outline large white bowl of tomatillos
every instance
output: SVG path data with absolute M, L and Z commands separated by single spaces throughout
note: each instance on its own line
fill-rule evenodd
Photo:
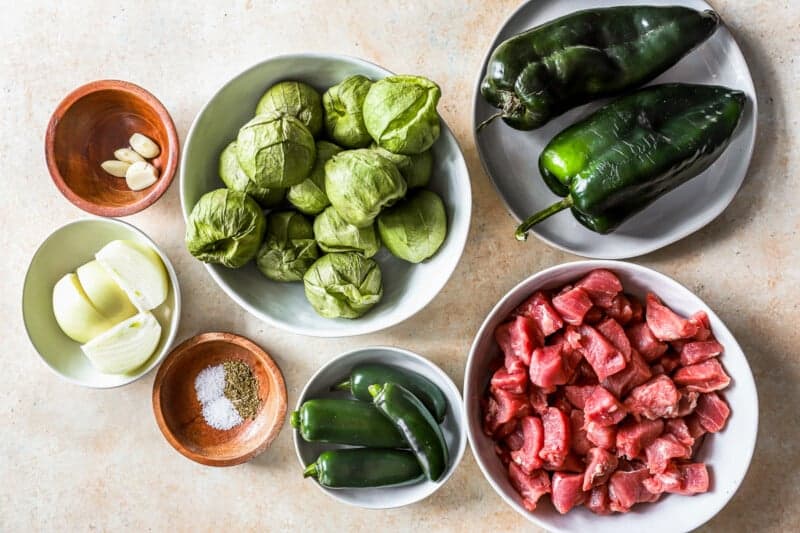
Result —
M 97 388 L 107 388 L 127 384 L 146 374 L 160 362 L 174 340 L 180 316 L 180 294 L 176 275 L 167 258 L 149 238 L 131 225 L 112 219 L 89 218 L 66 224 L 49 236 L 35 253 L 26 276 L 23 293 L 23 316 L 30 340 L 46 364 L 60 376 L 74 383 Z
M 305 54 L 278 57 L 264 61 L 237 75 L 215 94 L 195 119 L 184 146 L 180 177 L 182 205 L 187 224 L 186 245 L 191 254 L 204 263 L 217 284 L 242 307 L 269 324 L 300 334 L 331 337 L 365 334 L 393 326 L 423 309 L 445 285 L 461 257 L 467 237 L 471 211 L 471 195 L 468 171 L 456 140 L 436 110 L 442 91 L 436 83 L 419 75 L 397 76 L 370 62 L 344 56 Z

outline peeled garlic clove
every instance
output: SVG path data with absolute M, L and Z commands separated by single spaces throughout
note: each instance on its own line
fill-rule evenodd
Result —
M 113 176 L 121 178 L 125 178 L 130 166 L 130 163 L 117 160 L 109 160 L 101 163 L 101 167 L 104 171 Z
M 137 162 L 130 165 L 125 175 L 127 185 L 131 190 L 136 191 L 142 190 L 149 187 L 157 181 L 157 171 L 154 166 L 146 162 Z
M 149 138 L 139 133 L 135 133 L 131 137 L 129 141 L 131 148 L 144 158 L 151 159 L 159 155 L 160 150 L 157 144 Z
M 139 153 L 129 148 L 125 147 L 119 149 L 114 152 L 114 157 L 119 161 L 131 164 L 145 161 L 143 157 Z

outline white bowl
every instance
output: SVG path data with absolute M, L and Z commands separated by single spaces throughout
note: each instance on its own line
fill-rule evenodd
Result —
M 688 531 L 703 525 L 722 509 L 738 489 L 748 469 L 755 446 L 758 422 L 758 399 L 752 374 L 745 355 L 727 327 L 703 301 L 682 285 L 668 277 L 648 268 L 625 262 L 595 260 L 562 264 L 542 271 L 521 282 L 505 295 L 489 314 L 475 337 L 467 363 L 464 382 L 464 397 L 469 440 L 473 452 L 483 473 L 496 492 L 519 513 L 538 525 L 553 531 L 584 531 L 617 533 L 647 531 L 651 533 Z M 724 430 L 707 438 L 699 452 L 698 460 L 706 463 L 710 470 L 711 484 L 709 492 L 692 496 L 665 495 L 656 503 L 636 505 L 630 513 L 599 517 L 582 506 L 562 515 L 555 510 L 547 497 L 542 498 L 534 513 L 525 509 L 519 496 L 508 480 L 507 471 L 495 453 L 492 440 L 483 433 L 480 400 L 490 379 L 489 364 L 501 355 L 493 337 L 494 330 L 521 302 L 538 289 L 558 287 L 575 280 L 596 268 L 606 268 L 617 274 L 627 292 L 642 298 L 650 291 L 656 294 L 671 308 L 685 317 L 701 309 L 708 314 L 713 333 L 725 349 L 720 360 L 733 381 L 723 392 L 731 408 L 731 415 Z
M 455 137 L 442 120 L 441 136 L 433 147 L 434 165 L 430 188 L 443 198 L 448 219 L 448 232 L 445 242 L 434 257 L 423 263 L 414 265 L 395 258 L 384 248 L 375 258 L 381 266 L 384 293 L 381 302 L 358 320 L 329 319 L 318 316 L 305 297 L 302 283 L 281 283 L 267 280 L 252 263 L 240 269 L 231 269 L 218 265 L 205 265 L 214 280 L 238 305 L 268 324 L 299 334 L 322 337 L 341 337 L 370 333 L 396 325 L 423 309 L 445 285 L 461 257 L 468 234 L 471 211 L 471 193 L 468 171 Z M 181 202 L 185 219 L 203 193 L 224 186 L 217 174 L 219 153 L 235 138 L 240 127 L 252 117 L 257 102 L 266 89 L 278 81 L 290 79 L 305 81 L 322 92 L 350 75 L 361 74 L 376 80 L 392 73 L 367 61 L 345 56 L 313 54 L 299 54 L 276 57 L 257 64 L 236 76 L 216 93 L 196 117 L 184 145 L 180 172 Z
M 142 377 L 159 364 L 172 346 L 179 324 L 181 307 L 180 290 L 176 273 L 167 255 L 144 233 L 130 224 L 119 220 L 106 218 L 85 218 L 64 225 L 54 231 L 40 246 L 34 255 L 27 271 L 23 291 L 23 317 L 29 339 L 45 364 L 59 376 L 72 383 L 93 388 L 112 388 L 128 384 Z M 52 293 L 54 285 L 62 276 L 94 258 L 94 254 L 111 240 L 126 239 L 140 242 L 154 249 L 160 256 L 167 270 L 170 284 L 167 300 L 152 312 L 162 327 L 161 339 L 155 351 L 145 363 L 131 373 L 121 374 L 105 374 L 98 371 L 83 354 L 78 343 L 66 336 L 57 324 L 52 308 Z
M 346 489 L 333 489 L 321 486 L 316 480 L 308 479 L 306 483 L 313 483 L 334 499 L 353 506 L 372 509 L 385 509 L 409 505 L 428 497 L 445 484 L 457 467 L 463 456 L 466 446 L 466 434 L 461 396 L 458 389 L 449 377 L 436 365 L 422 356 L 400 348 L 385 346 L 374 346 L 350 351 L 337 356 L 319 369 L 310 379 L 301 393 L 297 405 L 296 410 L 307 400 L 319 398 L 349 398 L 347 393 L 329 391 L 332 386 L 345 380 L 354 366 L 363 363 L 381 363 L 413 371 L 430 380 L 443 392 L 448 404 L 445 419 L 440 426 L 447 444 L 449 455 L 449 463 L 443 477 L 437 482 L 426 480 L 413 484 L 393 487 Z M 307 442 L 300 437 L 299 430 L 293 429 L 293 437 L 297 456 L 303 468 L 314 461 L 325 450 L 347 447 L 332 444 Z
M 727 149 L 706 171 L 656 201 L 608 235 L 600 235 L 584 227 L 566 210 L 537 225 L 531 230 L 534 235 L 551 246 L 585 257 L 608 259 L 621 259 L 643 255 L 680 240 L 711 222 L 730 204 L 745 178 L 755 144 L 758 109 L 757 96 L 746 61 L 729 29 L 722 24 L 709 39 L 656 79 L 652 83 L 678 82 L 721 85 L 743 91 L 748 99 L 741 121 Z M 507 208 L 517 222 L 558 200 L 541 179 L 538 169 L 538 157 L 547 143 L 560 131 L 596 110 L 610 100 L 606 99 L 568 111 L 541 128 L 531 131 L 517 131 L 499 120 L 474 135 L 482 164 Z M 623 5 L 680 5 L 699 10 L 713 9 L 704 0 L 542 0 L 525 2 L 505 21 L 489 48 L 482 64 L 474 95 L 473 121 L 476 125 L 496 111 L 480 95 L 480 85 L 489 56 L 499 43 L 518 33 L 574 11 Z M 509 223 L 507 239 L 514 240 L 514 227 Z

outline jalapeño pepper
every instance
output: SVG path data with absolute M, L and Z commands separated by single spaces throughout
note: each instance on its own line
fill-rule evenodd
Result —
M 444 395 L 436 385 L 426 378 L 414 372 L 388 365 L 367 363 L 357 365 L 351 370 L 350 379 L 337 385 L 335 389 L 348 391 L 356 398 L 363 401 L 372 402 L 372 398 L 367 387 L 374 384 L 382 384 L 388 382 L 393 382 L 401 385 L 407 389 L 421 401 L 439 423 L 445 418 L 447 403 Z
M 386 383 L 382 385 L 370 385 L 368 389 L 373 399 L 374 404 L 394 425 L 402 434 L 414 453 L 423 471 L 430 480 L 435 481 L 439 480 L 445 472 L 448 461 L 447 445 L 441 430 L 435 420 L 419 399 L 403 387 L 394 383 Z
M 665 84 L 648 87 L 612 102 L 581 121 L 564 130 L 549 142 L 539 158 L 540 171 L 545 181 L 554 193 L 565 198 L 528 218 L 517 228 L 516 239 L 524 240 L 530 227 L 564 209 L 570 208 L 579 222 L 591 230 L 604 234 L 612 231 L 628 218 L 662 196 L 699 174 L 711 165 L 726 148 L 741 118 L 746 98 L 743 92 L 717 86 L 678 84 Z
M 701 12 L 683 7 L 624 6 L 580 11 L 551 21 L 510 38 L 499 45 L 488 60 L 481 92 L 486 101 L 501 111 L 480 125 L 479 129 L 498 116 L 515 129 L 528 130 L 540 127 L 553 118 L 572 108 L 602 97 L 617 95 L 651 80 L 675 64 L 684 56 L 714 33 L 720 22 L 718 15 L 711 11 Z
M 304 402 L 299 410 L 292 413 L 290 420 L 291 425 L 298 430 L 303 439 L 310 442 L 323 442 L 382 448 L 409 448 L 403 436 L 391 422 L 371 404 L 355 400 L 335 399 L 315 399 Z
M 332 488 L 361 488 L 387 486 L 409 483 L 418 480 L 424 476 L 415 455 L 410 451 L 364 448 L 325 451 L 316 460 L 305 468 L 303 477 L 314 477 L 321 485 Z

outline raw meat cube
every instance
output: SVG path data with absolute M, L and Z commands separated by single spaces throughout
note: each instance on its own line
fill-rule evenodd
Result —
M 613 473 L 608 484 L 608 488 L 611 510 L 619 512 L 627 512 L 634 504 L 642 502 L 651 502 L 655 501 L 659 498 L 659 494 L 654 494 L 648 491 L 643 482 L 650 478 L 647 469 L 642 467 L 638 469 L 629 471 L 624 471 L 618 470 Z
M 623 370 L 613 375 L 606 378 L 601 384 L 618 397 L 621 398 L 634 388 L 648 381 L 652 376 L 652 372 L 646 361 L 641 357 L 637 351 L 632 350 L 630 360 Z
M 562 357 L 565 376 L 568 383 L 574 382 L 579 375 L 578 372 L 578 367 L 583 360 L 583 356 L 580 351 L 574 349 L 565 341 L 561 343 L 562 351 Z
M 620 351 L 625 358 L 626 362 L 630 360 L 632 348 L 629 340 L 623 328 L 617 321 L 612 318 L 607 318 L 597 325 L 597 329 L 610 341 L 612 345 Z
M 552 476 L 552 489 L 551 500 L 558 513 L 565 514 L 575 506 L 581 504 L 585 501 L 586 495 L 581 488 L 583 478 L 583 474 L 572 474 L 561 472 L 555 472 Z
M 596 385 L 568 385 L 564 387 L 566 399 L 575 407 L 582 410 L 584 409 L 586 399 L 592 394 Z
M 603 426 L 610 426 L 618 424 L 627 415 L 627 411 L 614 395 L 602 386 L 596 386 L 591 395 L 585 400 L 584 414 L 587 421 Z
M 665 375 L 660 375 L 633 389 L 625 400 L 624 404 L 628 411 L 637 418 L 644 417 L 650 419 L 654 419 L 673 415 L 677 412 L 680 399 L 680 395 L 673 381 Z
M 558 471 L 567 472 L 577 472 L 582 473 L 584 470 L 584 464 L 581 458 L 578 457 L 575 453 L 569 452 L 564 460 L 559 464 L 555 464 L 545 461 L 543 465 L 543 470 L 554 472 Z
M 670 341 L 682 339 L 688 339 L 692 337 L 697 333 L 699 326 L 695 323 L 681 317 L 666 306 L 662 304 L 659 298 L 650 292 L 646 299 L 646 320 L 650 329 L 657 338 L 662 341 Z
M 592 489 L 585 505 L 594 513 L 600 515 L 608 515 L 612 512 L 609 506 L 608 488 L 607 485 L 601 485 Z
M 531 354 L 535 348 L 543 346 L 544 342 L 544 336 L 534 321 L 528 317 L 518 316 L 513 321 L 502 324 L 495 329 L 495 339 L 508 360 L 508 358 L 514 358 L 523 362 L 526 366 L 530 364 Z M 506 367 L 509 366 L 507 362 Z
M 701 420 L 696 412 L 684 418 L 686 424 L 690 435 L 696 440 L 702 436 L 708 431 L 703 426 Z
M 589 325 L 584 324 L 575 329 L 579 335 L 579 350 L 591 366 L 600 381 L 620 371 L 625 367 L 626 363 L 624 356 L 596 329 Z
M 527 374 L 524 370 L 513 373 L 509 373 L 507 369 L 503 367 L 497 370 L 494 374 L 491 380 L 490 387 L 492 389 L 503 389 L 516 394 L 523 394 L 527 390 L 528 378 Z
M 582 487 L 584 491 L 588 491 L 594 487 L 604 484 L 616 469 L 618 465 L 618 458 L 603 448 L 595 447 L 589 450 L 586 455 L 587 466 L 584 475 Z
M 577 282 L 575 286 L 581 288 L 587 293 L 594 304 L 604 308 L 610 307 L 615 296 L 622 291 L 622 285 L 616 274 L 604 269 L 597 269 L 592 271 L 583 278 Z
M 504 438 L 503 442 L 508 449 L 513 451 L 519 450 L 524 444 L 525 440 L 521 429 L 519 427 L 520 425 L 517 420 L 513 421 L 516 425 L 515 429 Z
M 491 435 L 496 433 L 499 428 L 513 419 L 521 417 L 530 413 L 530 406 L 525 395 L 514 394 L 503 389 L 494 389 L 488 403 L 484 420 L 485 424 L 484 428 L 487 433 Z
M 664 432 L 673 435 L 681 444 L 688 447 L 693 447 L 695 439 L 691 434 L 687 425 L 683 418 L 675 418 L 666 420 Z
M 626 329 L 626 333 L 630 341 L 632 346 L 646 361 L 651 362 L 663 355 L 668 350 L 668 345 L 658 340 L 645 322 L 642 322 L 631 325 Z
M 651 420 L 644 419 L 640 421 L 631 420 L 619 426 L 616 436 L 615 443 L 618 457 L 624 456 L 631 460 L 639 457 L 643 449 L 654 441 L 663 431 L 664 423 L 661 419 Z
M 684 417 L 690 414 L 695 410 L 700 393 L 694 391 L 690 391 L 683 389 L 679 389 L 680 399 L 677 411 L 674 416 L 677 417 Z
M 535 349 L 530 360 L 530 364 L 529 373 L 531 382 L 538 386 L 547 388 L 557 385 L 565 384 L 567 380 L 564 370 L 561 345 L 554 345 Z
M 615 450 L 617 429 L 616 426 L 602 426 L 592 422 L 586 423 L 586 431 L 587 439 L 595 446 L 611 451 Z
M 713 392 L 700 395 L 695 413 L 700 424 L 706 431 L 713 433 L 721 431 L 725 424 L 730 414 L 730 409 L 726 402 L 717 394 Z
M 704 311 L 698 311 L 689 318 L 689 321 L 697 325 L 698 329 L 697 333 L 694 335 L 693 340 L 700 341 L 708 340 L 712 337 L 710 321 L 707 315 Z
M 584 317 L 593 304 L 586 292 L 578 287 L 576 287 L 559 294 L 552 299 L 553 306 L 567 324 L 580 325 L 583 321 Z
M 523 442 L 522 446 L 511 453 L 512 460 L 516 463 L 527 473 L 531 473 L 542 466 L 542 461 L 538 455 L 542 448 L 544 440 L 544 436 L 542 422 L 538 417 L 532 416 L 522 417 L 519 424 L 522 430 Z
M 530 511 L 535 511 L 537 503 L 541 496 L 551 491 L 551 486 L 550 479 L 547 473 L 542 470 L 537 470 L 531 474 L 525 473 L 516 463 L 512 462 L 508 464 L 509 472 L 509 478 L 512 485 L 522 498 L 524 507 Z
M 659 493 L 663 492 L 688 495 L 707 492 L 709 487 L 709 478 L 706 466 L 702 463 L 670 463 L 663 473 L 657 474 L 650 479 L 644 482 L 646 488 L 651 492 L 655 492 Z
M 715 357 L 721 354 L 723 350 L 722 345 L 715 340 L 708 340 L 704 341 L 696 341 L 685 343 L 680 351 L 680 361 L 683 366 L 687 366 L 699 363 L 711 358 Z
M 512 434 L 517 431 L 518 425 L 518 419 L 513 419 L 501 425 L 494 433 L 493 438 L 498 439 L 504 439 Z
M 544 446 L 538 454 L 544 461 L 556 466 L 561 465 L 570 449 L 570 423 L 568 417 L 560 410 L 553 407 L 549 407 L 542 416 L 542 420 L 544 429 Z
M 583 457 L 593 445 L 589 442 L 585 428 L 585 423 L 583 411 L 574 408 L 570 413 L 571 445 L 571 450 Z
M 543 291 L 538 291 L 517 308 L 513 314 L 525 316 L 534 320 L 544 336 L 548 336 L 554 333 L 563 327 L 563 322 L 560 316 L 553 307 L 549 297 Z
M 630 302 L 627 297 L 623 293 L 619 293 L 612 299 L 611 304 L 605 311 L 607 316 L 614 319 L 621 325 L 627 325 L 631 320 L 633 316 L 633 310 Z
M 680 458 L 688 459 L 691 454 L 691 448 L 680 443 L 676 437 L 669 432 L 664 435 L 657 438 L 649 445 L 645 449 L 648 470 L 653 474 L 663 473 L 671 459 Z
M 535 413 L 541 416 L 547 409 L 549 407 L 547 397 L 547 392 L 543 389 L 534 385 L 531 385 L 529 395 L 529 402 L 531 407 Z
M 676 371 L 673 377 L 676 384 L 683 385 L 688 390 L 706 393 L 722 389 L 728 386 L 730 379 L 717 359 L 711 359 L 701 363 L 694 365 L 682 367 Z

